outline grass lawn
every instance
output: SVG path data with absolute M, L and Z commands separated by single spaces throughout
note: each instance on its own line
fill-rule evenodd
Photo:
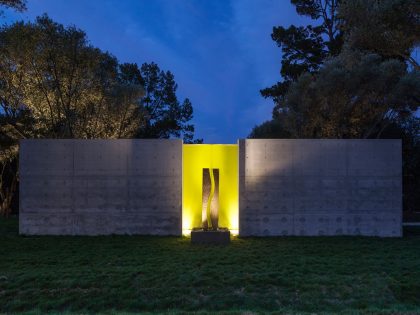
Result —
M 403 239 L 388 239 L 353 237 L 326 237 L 235 238 L 228 247 L 211 247 L 191 246 L 189 238 L 124 236 L 94 237 L 24 237 L 17 234 L 18 219 L 0 219 L 0 313 L 54 313 L 83 314 L 100 312 L 108 314 L 146 312 L 193 313 L 204 314 L 222 311 L 226 314 L 283 313 L 293 314 L 298 313 L 390 314 L 399 313 L 420 314 L 420 234 L 413 229 Z

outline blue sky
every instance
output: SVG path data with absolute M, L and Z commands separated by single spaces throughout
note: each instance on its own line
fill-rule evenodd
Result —
M 5 10 L 5 18 L 8 22 L 16 20 L 33 20 L 36 16 L 46 13 L 53 19 L 65 25 L 75 25 L 85 31 L 92 44 L 115 55 L 122 62 L 135 62 L 140 65 L 144 62 L 156 62 L 162 69 L 172 71 L 178 84 L 178 95 L 181 101 L 186 97 L 191 99 L 194 109 L 194 122 L 196 129 L 196 137 L 203 138 L 206 143 L 234 143 L 237 139 L 246 137 L 254 125 L 271 118 L 272 102 L 260 97 L 259 90 L 278 81 L 281 58 L 281 51 L 270 38 L 273 25 L 304 24 L 304 18 L 298 16 L 289 0 L 91 0 L 28 0 L 28 10 L 23 13 L 17 13 L 10 10 Z

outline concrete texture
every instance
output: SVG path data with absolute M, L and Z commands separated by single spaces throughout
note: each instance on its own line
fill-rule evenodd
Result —
M 402 236 L 402 187 L 401 142 L 396 140 L 239 140 L 239 232 L 241 236 L 298 235 L 361 235 L 391 237 Z M 22 140 L 20 151 L 20 233 L 32 235 L 90 235 L 115 234 L 181 235 L 182 201 L 182 140 L 139 140 Z
M 239 140 L 239 232 L 241 236 L 300 235 L 359 235 L 389 237 L 397 237 L 402 235 L 402 179 L 401 140 L 281 140 Z
M 181 235 L 182 197 L 182 140 L 57 140 L 22 140 L 20 147 L 20 233 L 34 235 L 87 235 L 122 234 Z

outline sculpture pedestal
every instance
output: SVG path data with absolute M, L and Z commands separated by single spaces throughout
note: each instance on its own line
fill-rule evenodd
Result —
M 228 229 L 220 228 L 217 230 L 213 230 L 193 229 L 191 232 L 191 243 L 194 244 L 198 244 L 219 245 L 228 245 L 230 242 L 230 232 Z

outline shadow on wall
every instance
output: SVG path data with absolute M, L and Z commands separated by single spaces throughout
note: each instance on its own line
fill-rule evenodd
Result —
M 381 236 L 401 236 L 401 142 L 397 140 L 267 140 L 240 140 L 239 182 L 240 196 L 240 235 L 246 236 L 291 235 L 358 235 Z
M 182 231 L 201 226 L 202 188 L 202 168 L 217 168 L 220 172 L 220 202 L 219 225 L 243 236 L 286 235 L 348 235 L 401 236 L 401 141 L 394 140 L 240 140 L 239 145 L 183 145 L 181 140 L 137 140 L 22 140 L 20 159 L 20 232 L 24 234 L 81 235 L 121 234 L 180 235 Z

